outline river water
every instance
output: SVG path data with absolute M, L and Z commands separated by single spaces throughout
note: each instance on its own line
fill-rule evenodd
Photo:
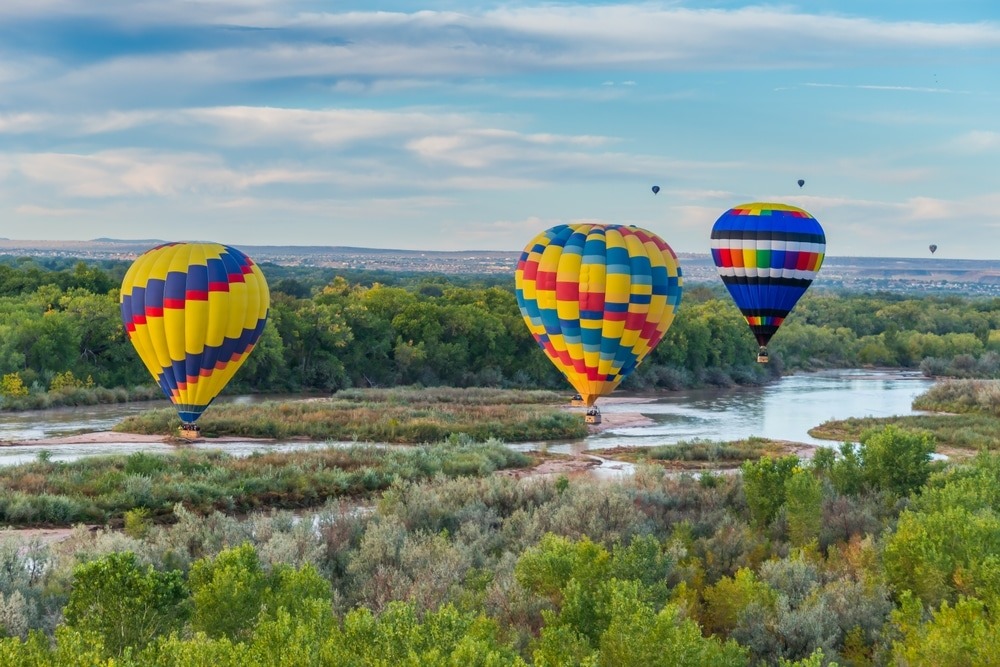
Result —
M 838 444 L 811 438 L 807 430 L 831 419 L 873 416 L 877 417 L 914 414 L 912 400 L 931 386 L 932 381 L 916 373 L 894 371 L 840 370 L 789 376 L 765 387 L 696 390 L 665 393 L 656 397 L 617 395 L 601 407 L 603 414 L 639 413 L 651 419 L 650 425 L 613 428 L 577 441 L 512 444 L 518 450 L 545 448 L 556 453 L 578 453 L 613 447 L 645 447 L 699 439 L 726 441 L 754 436 L 831 446 Z M 115 405 L 105 405 L 16 413 L 0 413 L 0 441 L 24 441 L 109 430 L 127 415 L 170 404 L 165 401 Z M 53 460 L 67 461 L 86 456 L 119 453 L 176 451 L 171 444 L 142 442 L 55 445 L 40 443 L 14 447 L 0 447 L 0 466 L 35 460 L 44 449 Z M 222 449 L 235 455 L 247 455 L 255 451 L 286 451 L 322 447 L 334 443 L 277 442 L 196 443 L 195 448 Z M 265 398 L 235 397 L 228 401 L 251 402 Z M 612 465 L 609 472 L 620 468 Z

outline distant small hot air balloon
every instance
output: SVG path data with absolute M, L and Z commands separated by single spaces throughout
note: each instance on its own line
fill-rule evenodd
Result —
M 797 183 L 800 188 L 804 186 L 805 180 L 803 179 L 799 179 L 797 182 Z
M 811 283 L 821 266 L 825 255 L 825 234 L 818 221 L 802 209 L 784 204 L 755 202 L 739 205 L 724 213 L 713 225 L 711 253 L 719 273 L 731 296 L 745 318 L 759 345 L 758 362 L 768 362 L 767 344 Z
M 655 185 L 653 186 L 652 187 L 652 191 L 654 194 L 655 195 L 656 193 L 657 195 L 660 190 L 660 186 L 656 185 Z
M 929 247 L 930 252 L 933 254 L 935 253 L 938 247 L 936 244 L 931 244 Z
M 515 274 L 516 299 L 525 322 L 540 347 L 576 390 L 585 405 L 590 408 L 598 397 L 611 393 L 642 361 L 656 346 L 670 326 L 681 299 L 683 279 L 677 257 L 668 244 L 655 234 L 639 227 L 610 224 L 573 223 L 555 226 L 539 234 L 527 244 L 518 262 Z
M 165 395 L 174 405 L 182 421 L 181 437 L 196 437 L 198 430 L 195 422 L 243 364 L 263 331 L 269 309 L 269 291 L 261 269 L 241 251 L 218 243 L 168 243 L 149 250 L 135 260 L 126 273 L 120 292 L 121 316 L 129 339 Z

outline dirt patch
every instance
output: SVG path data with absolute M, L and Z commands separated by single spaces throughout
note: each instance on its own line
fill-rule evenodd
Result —
M 587 474 L 591 469 L 601 465 L 601 461 L 595 457 L 584 455 L 557 457 L 546 458 L 533 467 L 529 468 L 500 470 L 496 474 L 502 476 L 511 477 L 516 479 L 563 475 L 571 477 Z
M 19 529 L 11 528 L 0 529 L 0 543 L 12 541 L 23 545 L 37 541 L 45 545 L 55 544 L 70 538 L 76 532 L 76 528 L 71 527 L 67 528 L 23 528 Z M 89 530 L 96 530 L 97 526 L 89 526 Z

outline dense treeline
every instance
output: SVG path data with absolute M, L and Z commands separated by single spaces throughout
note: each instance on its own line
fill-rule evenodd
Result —
M 450 277 L 421 274 L 345 272 L 266 265 L 273 298 L 269 321 L 257 346 L 228 392 L 330 392 L 349 387 L 432 385 L 566 389 L 565 382 L 530 337 L 517 308 L 511 279 L 502 277 Z M 623 387 L 636 390 L 764 382 L 787 370 L 868 365 L 920 368 L 929 374 L 995 378 L 1000 372 L 1000 299 L 939 298 L 818 292 L 805 296 L 772 343 L 771 365 L 755 364 L 756 346 L 742 318 L 720 285 L 688 285 L 678 316 L 661 344 Z M 6 407 L 38 407 L 50 400 L 72 403 L 118 400 L 157 393 L 154 385 L 125 337 L 119 318 L 118 288 L 127 263 L 55 263 L 51 268 L 32 260 L 0 263 L 0 389 Z M 98 394 L 98 389 L 119 389 L 125 393 Z
M 151 525 L 137 503 L 122 531 L 82 530 L 62 544 L 0 545 L 0 636 L 0 665 L 26 665 L 478 665 L 590 666 L 725 665 L 990 665 L 1000 653 L 1000 565 L 1000 457 L 984 454 L 966 464 L 944 467 L 929 460 L 933 444 L 927 435 L 889 427 L 863 434 L 860 446 L 819 451 L 811 463 L 788 457 L 744 463 L 742 476 L 672 476 L 658 466 L 642 466 L 634 477 L 610 484 L 563 478 L 522 481 L 488 474 L 482 477 L 396 479 L 372 510 L 337 504 L 304 521 L 284 512 L 239 519 L 218 514 L 199 516 L 178 505 L 173 525 Z

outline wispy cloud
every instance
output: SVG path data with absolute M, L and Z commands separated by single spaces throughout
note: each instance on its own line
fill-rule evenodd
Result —
M 962 94 L 970 94 L 972 91 L 946 89 L 948 88 L 893 85 L 855 84 L 814 83 L 804 83 L 802 86 L 816 88 L 828 88 L 881 91 L 900 92 L 933 93 Z
M 961 152 L 970 153 L 979 153 L 1000 152 L 1000 132 L 988 130 L 974 130 L 965 133 L 955 139 L 952 145 L 956 149 Z

